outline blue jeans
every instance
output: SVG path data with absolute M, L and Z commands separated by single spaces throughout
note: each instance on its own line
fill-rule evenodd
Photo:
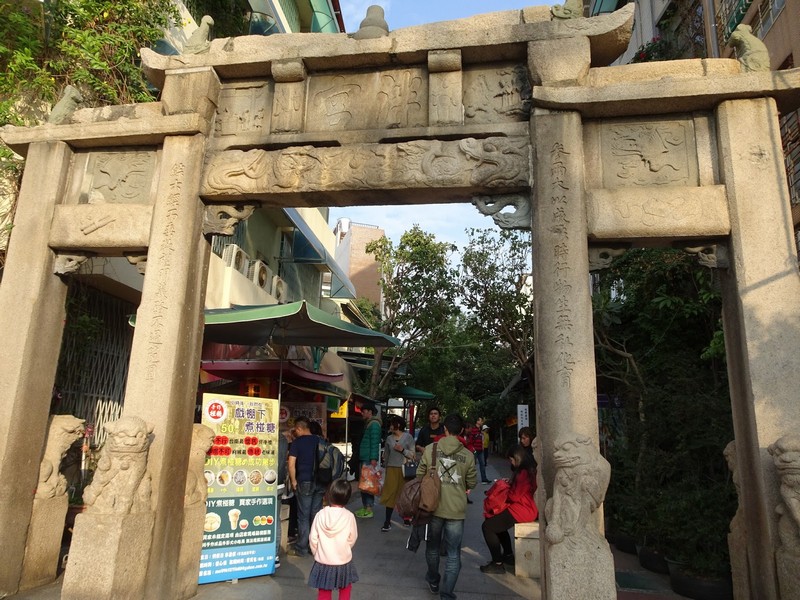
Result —
M 481 482 L 487 482 L 486 469 L 486 460 L 483 449 L 479 451 L 475 451 L 474 454 L 479 467 L 481 478 Z
M 457 581 L 461 566 L 460 553 L 464 527 L 464 520 L 446 519 L 434 516 L 430 523 L 425 555 L 427 564 L 427 570 L 425 578 L 426 582 L 439 586 L 440 599 L 455 599 L 456 597 L 453 591 Z M 439 576 L 440 544 L 447 553 L 443 577 Z
M 322 507 L 325 488 L 313 482 L 307 481 L 305 482 L 298 482 L 296 493 L 298 516 L 298 536 L 295 546 L 295 550 L 301 554 L 305 554 L 309 552 L 309 538 L 310 528 L 314 518 Z
M 375 503 L 375 499 L 374 495 L 361 491 L 362 507 L 373 509 Z M 372 461 L 361 461 L 360 466 L 370 465 Z M 360 471 L 359 474 L 360 477 Z

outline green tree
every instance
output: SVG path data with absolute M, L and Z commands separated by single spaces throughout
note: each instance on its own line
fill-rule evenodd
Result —
M 384 300 L 384 315 L 379 328 L 382 332 L 402 339 L 402 346 L 388 351 L 382 348 L 375 349 L 373 368 L 369 382 L 368 394 L 375 398 L 382 398 L 387 394 L 397 370 L 415 358 L 424 348 L 438 345 L 446 336 L 448 319 L 456 313 L 457 281 L 456 271 L 450 266 L 450 258 L 455 249 L 454 245 L 436 241 L 435 236 L 421 230 L 418 225 L 414 225 L 410 230 L 404 233 L 396 247 L 386 237 L 370 242 L 366 248 L 367 253 L 372 254 L 379 264 L 380 284 Z M 388 368 L 384 371 L 381 367 L 383 361 L 388 361 Z
M 483 230 L 471 229 L 469 233 L 469 242 L 462 255 L 461 282 L 464 307 L 474 317 L 473 322 L 487 339 L 508 351 L 519 369 L 526 372 L 532 398 L 534 393 L 534 367 L 533 363 L 534 339 L 534 306 L 531 282 L 532 258 L 531 232 L 489 229 Z
M 438 406 L 446 413 L 457 412 L 469 418 L 483 416 L 496 421 L 503 421 L 514 409 L 498 399 L 507 383 L 518 371 L 508 350 L 488 339 L 480 328 L 475 326 L 473 320 L 460 313 L 450 318 L 445 328 L 445 336 L 438 345 L 425 347 L 410 365 L 410 376 L 413 385 L 435 394 L 436 398 L 431 404 Z M 424 416 L 427 412 L 425 405 L 419 414 Z
M 597 369 L 600 389 L 623 400 L 623 436 L 611 444 L 612 479 L 607 498 L 607 513 L 641 539 L 688 561 L 697 571 L 718 572 L 727 568 L 726 534 L 735 506 L 735 492 L 721 451 L 733 437 L 730 405 L 724 361 L 718 345 L 721 305 L 713 270 L 698 265 L 693 257 L 679 250 L 641 249 L 629 251 L 614 261 L 609 269 L 600 272 L 593 298 Z

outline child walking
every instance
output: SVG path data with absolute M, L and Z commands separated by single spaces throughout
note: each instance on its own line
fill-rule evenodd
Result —
M 330 484 L 326 493 L 326 507 L 319 511 L 314 519 L 309 536 L 309 545 L 315 561 L 310 572 L 308 585 L 318 589 L 318 600 L 331 600 L 333 589 L 339 589 L 338 600 L 350 600 L 352 584 L 358 581 L 358 575 L 352 560 L 352 550 L 358 535 L 354 514 L 345 508 L 351 497 L 351 484 L 344 480 L 336 480 Z

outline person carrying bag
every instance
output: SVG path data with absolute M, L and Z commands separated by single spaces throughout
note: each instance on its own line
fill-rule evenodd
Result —
M 415 458 L 414 438 L 405 431 L 405 422 L 400 416 L 392 415 L 388 419 L 389 432 L 386 438 L 384 447 L 385 469 L 385 479 L 380 502 L 385 508 L 385 518 L 381 531 L 386 532 L 391 531 L 391 518 L 397 499 L 405 484 L 406 477 L 405 470 L 408 466 L 409 462 Z M 411 476 L 416 477 L 416 465 Z M 408 524 L 405 519 L 403 523 Z

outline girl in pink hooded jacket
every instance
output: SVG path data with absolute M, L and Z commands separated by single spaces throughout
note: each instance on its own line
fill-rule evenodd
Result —
M 354 514 L 345 508 L 351 497 L 351 485 L 345 480 L 336 480 L 330 484 L 326 493 L 327 506 L 318 512 L 313 522 L 309 536 L 309 545 L 315 560 L 310 573 L 308 584 L 318 590 L 318 600 L 331 600 L 333 589 L 339 589 L 338 600 L 350 600 L 352 584 L 358 581 L 358 576 L 352 560 L 352 549 L 358 536 Z

